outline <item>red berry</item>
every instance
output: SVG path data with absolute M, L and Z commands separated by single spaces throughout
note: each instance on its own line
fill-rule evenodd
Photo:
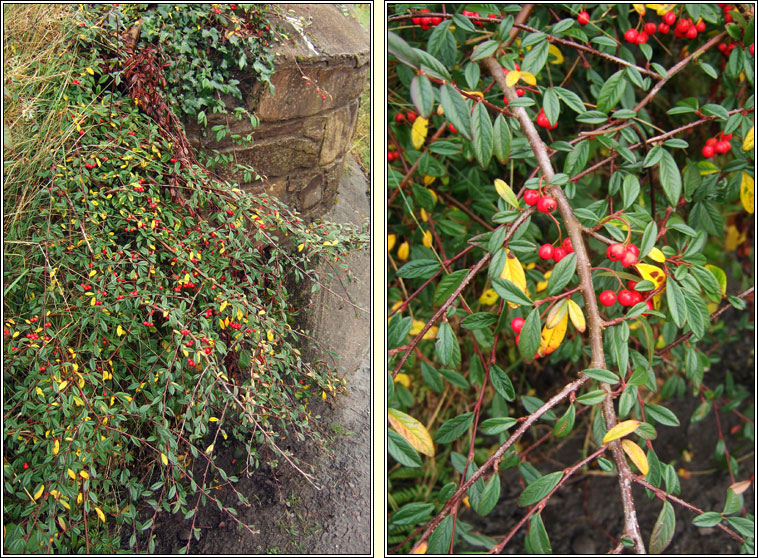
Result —
M 419 17 L 411 17 L 413 24 L 418 25 L 420 25 L 421 21 L 421 18 Z
M 631 291 L 632 293 L 632 302 L 631 306 L 633 306 L 641 302 L 642 302 L 642 294 L 636 291 Z
M 404 113 L 400 112 L 395 115 L 395 119 L 397 123 L 401 123 L 405 121 L 406 120 L 406 116 Z
M 636 281 L 628 281 L 628 289 L 633 290 L 634 290 L 638 282 Z
M 716 143 L 715 148 L 716 153 L 722 154 L 726 154 L 727 153 L 731 150 L 731 146 L 729 142 L 730 141 L 723 140 L 725 141 L 720 141 Z
M 608 258 L 612 261 L 620 261 L 623 257 L 626 252 L 626 249 L 623 244 L 619 243 L 614 243 L 607 248 L 606 254 Z
M 639 249 L 636 245 L 632 244 L 630 244 L 626 246 L 626 251 L 629 252 L 633 253 L 634 255 L 638 257 L 639 255 Z
M 642 32 L 637 35 L 636 42 L 638 44 L 647 43 L 649 38 L 647 33 L 643 32 Z
M 690 23 L 688 19 L 680 19 L 679 21 L 678 19 L 676 26 L 676 30 L 681 33 L 685 33 L 689 30 L 690 26 Z
M 695 27 L 698 32 L 703 32 L 706 30 L 706 26 L 705 22 L 701 19 L 700 22 L 699 20 L 695 26 Z
M 568 253 L 573 253 L 573 247 L 570 238 L 565 238 L 567 239 L 564 239 L 561 246 Z
M 539 201 L 541 197 L 538 190 L 526 189 L 524 193 L 523 197 L 526 204 L 530 206 L 536 205 Z
M 432 25 L 436 26 L 440 24 L 442 22 L 442 18 L 440 17 L 432 17 L 431 20 Z
M 647 35 L 654 35 L 656 31 L 657 27 L 655 23 L 651 22 L 645 23 L 644 30 Z
M 754 55 L 754 43 L 751 43 L 750 48 L 749 46 L 749 51 L 751 55 Z
M 670 11 L 663 15 L 663 20 L 665 24 L 670 26 L 671 25 L 676 21 L 676 16 L 674 12 Z
M 550 244 L 545 243 L 539 249 L 538 253 L 540 257 L 544 260 L 549 260 L 553 258 L 554 251 L 554 247 Z
M 516 94 L 519 98 L 520 97 L 524 96 L 525 92 L 525 90 L 521 88 L 517 88 L 516 90 Z M 751 46 L 752 48 L 752 45 Z
M 693 39 L 697 37 L 698 33 L 698 31 L 695 26 L 691 26 L 687 31 L 684 36 L 688 39 Z
M 662 22 L 660 22 L 657 29 L 659 33 L 663 34 L 667 34 L 670 30 L 670 26 Z
M 718 141 L 719 140 L 715 137 L 711 137 L 713 138 L 709 138 L 706 142 L 706 145 L 709 145 L 714 147 L 715 149 L 715 146 Z
M 621 260 L 622 267 L 629 267 L 638 263 L 638 257 L 631 251 L 626 251 L 624 255 Z
M 618 302 L 623 306 L 631 306 L 635 303 L 633 302 L 635 298 L 633 292 L 625 289 L 618 292 Z
M 730 23 L 733 21 L 733 17 L 731 13 L 725 13 L 725 23 Z
M 645 301 L 648 310 L 653 310 L 654 308 L 654 306 L 652 300 Z M 647 315 L 647 313 L 643 313 L 643 315 Z
M 704 158 L 712 158 L 715 154 L 715 149 L 713 145 L 706 145 L 702 148 L 701 152 Z
M 638 34 L 637 30 L 633 28 L 630 28 L 624 35 L 625 40 L 630 43 L 636 43 L 637 38 Z
M 557 263 L 563 259 L 567 254 L 566 250 L 560 247 L 554 249 L 552 259 Z
M 412 123 L 415 122 L 415 121 L 417 117 L 416 113 L 412 111 L 408 111 L 407 113 L 407 117 L 408 121 Z
M 537 117 L 536 121 L 538 125 L 545 128 L 549 128 L 550 124 L 546 115 L 543 110 L 541 110 Z
M 601 293 L 599 297 L 600 303 L 607 307 L 609 307 L 615 304 L 617 297 L 615 292 L 610 290 L 606 290 Z
M 557 207 L 557 203 L 553 197 L 547 196 L 542 196 L 537 203 L 537 210 L 543 213 L 549 214 L 553 212 Z
M 583 11 L 578 14 L 577 18 L 577 22 L 581 25 L 583 26 L 589 23 L 590 19 L 588 12 L 584 11 Z
M 512 330 L 516 333 L 520 333 L 522 329 L 525 322 L 525 319 L 520 317 L 515 317 L 517 318 L 513 318 L 511 322 L 511 326 Z
M 454 133 L 458 133 L 457 129 L 450 123 L 448 125 L 451 132 Z
M 729 141 L 732 139 L 733 135 L 732 133 L 724 135 L 722 131 L 721 136 L 722 140 Z

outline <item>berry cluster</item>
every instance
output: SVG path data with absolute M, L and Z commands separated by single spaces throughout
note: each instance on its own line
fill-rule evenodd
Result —
M 420 16 L 416 17 L 412 17 L 412 22 L 416 25 L 420 25 L 423 30 L 428 30 L 432 26 L 437 26 L 442 22 L 442 18 L 438 16 L 433 17 L 425 16 Z M 419 11 L 429 13 L 430 9 L 424 8 Z
M 524 200 L 527 205 L 532 206 L 536 205 L 538 211 L 547 214 L 554 212 L 557 207 L 557 202 L 552 196 L 542 196 L 538 190 L 524 190 Z
M 643 301 L 643 295 L 635 289 L 637 282 L 635 281 L 629 281 L 627 289 L 622 289 L 617 293 L 611 290 L 604 291 L 599 295 L 598 299 L 601 304 L 607 307 L 612 307 L 617 301 L 621 306 L 630 307 L 636 305 Z M 648 310 L 653 310 L 653 304 L 651 300 L 647 300 L 646 303 Z
M 632 244 L 613 243 L 607 248 L 606 255 L 612 261 L 617 262 L 621 262 L 622 266 L 626 268 L 634 265 L 638 263 L 639 252 L 639 248 Z
M 415 112 L 411 111 L 407 111 L 407 113 L 399 112 L 395 115 L 395 121 L 399 124 L 405 122 L 406 120 L 412 124 L 416 120 L 417 116 Z
M 731 149 L 730 141 L 732 137 L 732 133 L 724 135 L 722 131 L 718 136 L 709 138 L 706 142 L 706 144 L 702 149 L 701 153 L 706 158 L 711 158 L 717 154 L 727 154 Z
M 629 43 L 634 44 L 640 44 L 648 42 L 649 38 L 657 32 L 661 34 L 668 34 L 674 24 L 674 35 L 679 38 L 695 39 L 699 34 L 705 31 L 706 25 L 702 18 L 695 23 L 689 18 L 680 18 L 678 21 L 676 15 L 672 10 L 662 16 L 662 21 L 657 24 L 650 22 L 644 23 L 641 32 L 634 28 L 630 28 L 624 35 L 625 40 Z
M 387 157 L 388 162 L 392 162 L 400 158 L 400 153 L 397 151 L 389 151 L 388 150 Z
M 463 9 L 462 14 L 465 17 L 474 18 L 478 18 L 480 13 L 472 11 L 464 10 Z M 484 24 L 482 21 L 478 20 L 474 20 L 473 23 L 478 26 L 483 26 Z M 495 14 L 490 14 L 489 18 L 493 18 L 497 17 Z
M 538 255 L 544 260 L 552 260 L 557 263 L 563 259 L 568 254 L 574 252 L 573 247 L 569 238 L 565 238 L 559 247 L 555 247 L 550 244 L 544 244 L 539 248 Z

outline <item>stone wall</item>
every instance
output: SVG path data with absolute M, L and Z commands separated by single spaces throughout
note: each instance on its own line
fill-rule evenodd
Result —
M 235 174 L 228 168 L 215 170 L 221 177 L 240 184 L 244 189 L 272 194 L 308 217 L 320 216 L 333 204 L 348 149 L 356 126 L 361 93 L 369 78 L 370 60 L 370 43 L 368 34 L 354 18 L 335 5 L 297 5 L 279 4 L 282 20 L 278 23 L 294 40 L 276 45 L 275 72 L 270 81 L 276 86 L 273 95 L 265 84 L 254 84 L 250 76 L 238 75 L 244 100 L 225 99 L 229 112 L 233 114 L 234 106 L 242 106 L 259 118 L 261 124 L 253 130 L 248 119 L 234 120 L 231 115 L 209 115 L 206 137 L 196 123 L 187 122 L 188 137 L 194 146 L 234 155 L 236 162 L 251 166 L 267 180 L 244 182 L 242 173 Z M 244 137 L 253 132 L 253 144 L 246 146 L 235 145 L 228 136 L 217 143 L 209 130 L 213 125 L 229 123 L 232 133 Z M 323 99 L 316 91 L 316 85 L 326 92 Z

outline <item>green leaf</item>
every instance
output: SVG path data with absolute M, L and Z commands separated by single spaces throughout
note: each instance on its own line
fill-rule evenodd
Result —
M 410 95 L 418 114 L 423 117 L 428 118 L 433 109 L 434 103 L 434 93 L 432 85 L 429 79 L 424 75 L 416 75 L 412 80 L 410 86 Z
M 460 133 L 461 135 L 470 140 L 472 139 L 471 128 L 471 120 L 468 108 L 465 101 L 458 91 L 449 84 L 446 83 L 440 86 L 440 100 L 446 117 Z
M 520 305 L 531 306 L 533 303 L 514 283 L 508 280 L 498 278 L 493 280 L 492 285 L 493 288 L 498 295 L 505 300 Z
M 434 275 L 440 268 L 440 264 L 437 260 L 425 259 L 419 259 L 417 260 L 412 260 L 401 267 L 397 272 L 397 276 L 404 278 L 422 278 L 427 279 Z
M 679 426 L 679 420 L 673 412 L 667 408 L 660 405 L 647 403 L 644 408 L 646 419 L 652 419 L 661 424 L 667 426 Z
M 666 69 L 661 65 L 659 63 L 653 62 L 651 66 L 659 75 L 665 79 L 669 77 L 668 76 Z
M 434 509 L 434 505 L 429 503 L 412 502 L 403 506 L 394 513 L 393 513 L 389 519 L 389 525 L 414 525 L 423 521 L 430 515 Z
M 706 116 L 715 116 L 723 120 L 727 120 L 729 116 L 727 110 L 723 106 L 715 104 L 706 104 L 701 108 L 701 112 Z
M 623 209 L 627 208 L 639 198 L 640 188 L 639 180 L 635 174 L 627 174 L 624 178 L 622 186 Z
M 477 160 L 484 169 L 488 166 L 493 153 L 493 127 L 488 112 L 483 103 L 477 103 L 474 107 L 473 113 L 471 117 L 473 140 L 472 144 L 475 156 Z
M 567 156 L 564 165 L 564 172 L 566 175 L 573 176 L 584 170 L 588 160 L 590 148 L 589 141 L 587 140 L 582 140 L 576 144 L 572 150 Z
M 529 530 L 525 539 L 525 548 L 528 554 L 532 554 L 547 555 L 552 553 L 552 551 L 548 535 L 541 517 L 541 513 L 536 513 L 530 519 Z
M 576 267 L 576 261 L 575 254 L 569 254 L 556 264 L 548 280 L 547 291 L 548 295 L 552 296 L 558 293 L 562 288 L 568 284 L 575 275 Z
M 408 467 L 421 467 L 422 461 L 416 450 L 401 436 L 389 428 L 387 431 L 388 449 L 388 453 L 399 463 Z
M 532 48 L 525 56 L 521 64 L 522 70 L 537 76 L 544 67 L 547 61 L 549 52 L 549 45 L 548 41 L 543 39 L 541 42 L 534 46 Z
M 498 318 L 496 314 L 488 312 L 478 312 L 467 316 L 462 320 L 461 325 L 463 327 L 470 330 L 486 328 L 496 323 Z
M 563 102 L 576 113 L 581 114 L 585 113 L 585 107 L 583 102 L 577 94 L 570 90 L 560 87 L 555 87 L 553 88 Z
M 560 113 L 560 101 L 557 94 L 553 88 L 549 88 L 544 92 L 543 99 L 543 109 L 551 125 L 556 123 Z
M 680 328 L 683 326 L 686 319 L 686 306 L 684 297 L 680 287 L 676 283 L 673 278 L 669 278 L 666 283 L 665 291 L 666 293 L 666 299 L 669 311 L 674 322 Z
M 470 500 L 471 507 L 479 516 L 485 516 L 489 514 L 495 506 L 500 496 L 501 489 L 500 478 L 496 472 L 484 485 L 484 488 L 479 492 L 474 492 L 473 496 Z
M 649 552 L 652 554 L 661 554 L 667 548 L 673 537 L 675 529 L 675 515 L 673 507 L 668 501 L 664 501 L 662 509 L 657 519 L 652 532 L 649 545 Z
M 591 124 L 600 124 L 605 122 L 608 120 L 608 116 L 604 113 L 596 110 L 590 110 L 582 113 L 577 116 L 577 121 L 582 123 Z
M 645 228 L 639 247 L 640 252 L 638 257 L 641 259 L 646 256 L 654 246 L 657 239 L 658 231 L 656 221 L 652 220 Z
M 732 517 L 727 518 L 727 522 L 733 527 L 742 535 L 745 537 L 750 538 L 754 537 L 755 533 L 754 518 Z
M 486 435 L 496 435 L 506 431 L 516 424 L 518 422 L 516 419 L 508 417 L 498 417 L 485 420 L 479 425 L 479 429 Z
M 532 360 L 536 354 L 540 344 L 541 338 L 541 328 L 539 310 L 535 308 L 531 310 L 526 319 L 520 335 L 518 345 L 519 351 L 524 361 Z
M 499 114 L 495 120 L 493 128 L 493 152 L 498 161 L 502 164 L 505 164 L 509 156 L 511 148 L 511 132 L 503 115 Z
M 634 118 L 638 115 L 634 110 L 628 109 L 620 109 L 613 112 L 612 117 L 618 119 L 629 119 Z
M 394 55 L 399 60 L 409 66 L 417 68 L 419 67 L 418 56 L 414 51 L 400 36 L 389 30 L 387 37 L 388 53 Z
M 564 475 L 563 471 L 557 471 L 546 475 L 545 475 L 534 481 L 525 488 L 518 501 L 518 505 L 522 507 L 534 505 L 540 501 L 552 491 L 558 484 Z
M 599 368 L 589 368 L 582 371 L 582 374 L 589 377 L 601 382 L 613 385 L 620 381 L 619 376 L 608 370 Z
M 457 28 L 465 30 L 469 32 L 474 32 L 475 28 L 472 22 L 466 17 L 457 13 L 453 15 L 453 20 Z
M 574 425 L 576 412 L 574 405 L 569 405 L 569 407 L 562 417 L 555 424 L 553 432 L 557 438 L 564 437 L 572 431 Z
M 659 165 L 660 181 L 663 187 L 667 199 L 671 207 L 676 208 L 681 195 L 682 187 L 681 173 L 672 155 L 667 151 L 662 148 L 662 155 Z
M 603 84 L 598 95 L 597 109 L 606 114 L 612 110 L 620 100 L 626 87 L 627 83 L 624 70 L 619 70 L 607 79 Z
M 473 420 L 474 416 L 474 412 L 467 412 L 447 421 L 441 425 L 434 439 L 437 443 L 448 443 L 458 438 L 467 431 Z
M 664 149 L 659 145 L 655 145 L 647 154 L 643 162 L 643 167 L 648 168 L 653 166 L 658 163 L 661 159 L 663 155 Z
M 590 406 L 595 405 L 603 401 L 605 397 L 605 392 L 600 389 L 590 391 L 576 398 L 576 402 L 585 405 Z
M 709 64 L 699 59 L 698 63 L 701 69 L 709 76 L 714 79 L 718 79 L 718 73 L 715 68 Z
M 515 390 L 510 379 L 505 371 L 495 364 L 492 364 L 490 368 L 490 379 L 494 388 L 505 400 L 510 402 L 515 400 Z
M 692 521 L 695 526 L 700 527 L 713 527 L 717 525 L 721 522 L 722 518 L 721 514 L 714 512 L 705 512 L 695 517 Z
M 436 288 L 434 298 L 434 305 L 442 305 L 452 294 L 459 286 L 463 280 L 469 273 L 469 269 L 461 269 L 444 276 L 439 282 Z
M 737 494 L 730 488 L 728 488 L 726 498 L 724 509 L 722 513 L 725 515 L 729 515 L 731 514 L 738 513 L 742 507 L 744 499 L 741 494 Z
M 435 351 L 440 362 L 445 366 L 450 365 L 454 360 L 454 355 L 456 350 L 460 351 L 458 341 L 452 328 L 448 322 L 444 321 L 439 327 L 436 338 Z
M 427 363 L 421 360 L 421 371 L 424 382 L 433 390 L 438 393 L 442 393 L 444 388 L 440 373 Z M 392 399 L 388 394 L 388 400 Z
M 400 314 L 396 314 L 390 319 L 387 330 L 387 337 L 388 349 L 392 349 L 406 344 L 408 335 L 412 327 L 412 319 L 410 316 L 406 317 L 402 317 Z
M 472 53 L 471 58 L 472 61 L 476 61 L 492 56 L 497 50 L 500 44 L 496 41 L 492 40 L 488 40 L 483 42 L 476 46 Z
M 452 516 L 447 516 L 442 520 L 429 537 L 428 541 L 427 552 L 429 554 L 448 554 L 450 551 L 450 544 L 453 537 L 453 520 Z
M 457 372 L 445 369 L 441 369 L 437 372 L 443 377 L 451 384 L 462 389 L 466 389 L 469 387 L 469 383 L 463 375 Z

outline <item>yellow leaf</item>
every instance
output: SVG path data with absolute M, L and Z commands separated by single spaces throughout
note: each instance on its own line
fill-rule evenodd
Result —
M 438 202 L 438 197 L 435 191 L 432 189 L 427 188 L 427 190 L 432 196 L 434 198 L 435 204 Z
M 118 325 L 117 328 L 117 334 L 118 336 L 122 336 L 126 333 L 125 332 L 121 326 L 122 325 Z
M 70 505 L 64 500 L 60 500 L 61 505 L 65 508 L 65 509 L 70 511 Z
M 91 277 L 97 274 L 97 270 L 93 269 L 89 272 L 88 276 Z
M 427 541 L 423 541 L 412 553 L 415 554 L 426 554 L 428 548 L 428 544 Z
M 746 240 L 746 232 L 741 234 L 734 225 L 729 225 L 727 229 L 724 245 L 724 249 L 729 252 L 736 250 L 736 248 Z
M 746 135 L 743 141 L 743 151 L 747 151 L 754 148 L 754 125 Z
M 44 484 L 40 486 L 34 494 L 33 497 L 34 500 L 38 500 L 44 491 L 45 485 L 44 487 Z
M 635 267 L 642 277 L 646 280 L 653 282 L 657 288 L 665 283 L 666 278 L 663 270 L 655 266 L 647 264 L 637 263 Z
M 423 182 L 425 186 L 431 185 L 435 180 L 436 178 L 437 177 L 426 175 L 423 178 Z
M 635 11 L 640 15 L 645 15 L 646 11 L 645 6 L 642 4 L 634 4 L 632 5 Z
M 59 387 L 59 391 L 63 391 L 68 384 L 70 382 L 66 381 L 64 381 L 60 383 L 58 387 Z
M 219 318 L 219 325 L 222 330 L 225 329 L 225 321 L 223 319 Z
M 524 294 L 528 296 L 526 286 L 526 281 L 524 269 L 518 259 L 512 251 L 508 250 L 506 252 L 506 261 L 503 269 L 500 275 L 501 279 L 509 280 L 517 286 Z M 508 303 L 511 308 L 517 308 L 518 305 L 510 302 Z
M 415 449 L 421 453 L 431 457 L 435 456 L 435 449 L 431 437 L 423 424 L 414 418 L 396 409 L 388 409 L 388 420 L 393 429 L 409 443 Z
M 87 67 L 86 70 L 86 72 L 90 75 L 94 75 L 94 71 L 91 67 Z
M 743 170 L 740 191 L 740 200 L 747 213 L 752 214 L 754 213 L 754 178 L 745 172 Z
M 659 248 L 654 247 L 649 250 L 647 257 L 657 262 L 662 263 L 666 261 L 666 257 Z
M 638 469 L 643 476 L 648 474 L 649 469 L 648 462 L 644 451 L 634 442 L 625 438 L 621 443 L 623 450 Z
M 550 60 L 550 64 L 558 65 L 564 63 L 564 58 L 561 52 L 552 42 L 549 46 L 549 54 L 552 54 L 555 58 L 555 60 Z
M 494 185 L 497 192 L 500 197 L 510 205 L 514 207 L 518 208 L 518 201 L 515 195 L 509 185 L 504 181 L 498 178 L 494 180 Z
M 299 244 L 297 248 L 298 248 L 298 252 L 302 252 L 303 249 L 305 245 L 305 243 L 300 243 L 302 244 Z
M 57 499 L 59 496 L 59 491 L 53 489 L 49 491 L 49 493 L 53 498 Z
M 716 266 L 708 263 L 705 267 L 713 274 L 719 284 L 723 296 L 726 292 L 727 281 L 725 272 L 720 268 Z
M 609 442 L 625 436 L 635 431 L 640 426 L 640 421 L 635 419 L 631 419 L 619 423 L 608 431 L 602 439 L 602 443 L 605 444 Z
M 424 208 L 421 208 L 420 211 L 421 218 L 423 222 L 427 222 L 428 220 L 428 216 Z
M 537 292 L 541 292 L 545 290 L 547 288 L 548 280 L 552 272 L 552 269 L 547 271 L 544 274 L 544 281 L 542 281 L 538 282 L 536 288 Z
M 267 339 L 269 342 L 273 341 L 274 337 L 273 331 L 269 330 L 267 332 Z
M 564 317 L 567 311 L 568 307 L 568 303 L 566 299 L 564 299 L 553 305 L 547 315 L 546 320 L 546 328 L 550 329 L 555 328 L 558 324 Z
M 217 422 L 219 419 L 215 417 L 209 417 L 209 422 Z
M 470 95 L 474 95 L 479 96 L 483 101 L 484 99 L 484 94 L 480 91 L 468 91 L 464 90 L 463 92 Z
M 99 507 L 96 507 L 94 508 L 97 515 L 101 522 L 105 523 L 105 516 L 103 512 Z
M 168 465 L 168 461 L 167 456 L 163 453 L 160 454 L 160 455 L 163 465 L 166 466 Z
M 489 306 L 493 304 L 497 301 L 499 297 L 494 289 L 490 288 L 483 292 L 479 299 L 480 304 Z
M 87 479 L 89 478 L 89 474 L 85 471 L 83 469 L 80 473 L 80 476 L 85 479 Z
M 72 480 L 76 480 L 76 475 L 73 470 L 69 468 L 67 471 L 68 475 Z
M 208 446 L 205 451 L 206 454 L 210 454 L 213 450 L 214 448 L 214 444 L 212 444 Z
M 326 392 L 324 391 L 323 390 L 321 396 L 323 400 L 326 400 L 327 396 L 326 398 Z
M 518 81 L 521 76 L 521 72 L 516 70 L 508 72 L 506 76 L 506 87 L 513 87 Z
M 432 235 L 431 231 L 425 231 L 423 234 L 422 244 L 427 248 L 431 248 L 433 241 Z
M 80 491 L 77 496 L 76 503 L 77 504 L 81 504 L 83 499 L 83 495 Z
M 387 239 L 387 243 L 388 249 L 387 247 L 388 252 L 392 250 L 396 242 L 396 235 L 394 234 L 388 234 Z
M 409 388 L 410 386 L 410 377 L 406 374 L 402 373 L 398 373 L 394 379 L 394 382 L 399 383 L 405 387 L 405 388 Z
M 544 356 L 553 352 L 562 342 L 565 336 L 568 320 L 568 314 L 564 311 L 562 319 L 557 324 L 554 328 L 548 328 L 547 325 L 543 328 L 538 356 Z
M 569 299 L 568 304 L 568 312 L 572 323 L 576 329 L 580 332 L 584 332 L 586 328 L 586 323 L 585 318 L 581 309 L 578 304 L 573 301 L 574 300 Z
M 412 145 L 413 145 L 415 149 L 420 149 L 426 139 L 428 131 L 428 120 L 423 117 L 417 117 L 413 124 L 411 132 Z
M 60 443 L 58 439 L 56 439 L 54 443 L 54 446 L 52 451 L 53 453 L 53 455 L 57 455 L 59 452 L 60 447 Z
M 38 396 L 44 398 L 44 394 L 40 387 L 36 387 L 35 389 Z
M 408 259 L 409 253 L 409 246 L 407 241 L 402 243 L 398 249 L 397 254 L 398 259 L 402 260 L 404 261 Z
M 528 72 L 522 71 L 520 77 L 523 81 L 529 85 L 536 86 L 537 83 L 536 78 L 534 75 Z

